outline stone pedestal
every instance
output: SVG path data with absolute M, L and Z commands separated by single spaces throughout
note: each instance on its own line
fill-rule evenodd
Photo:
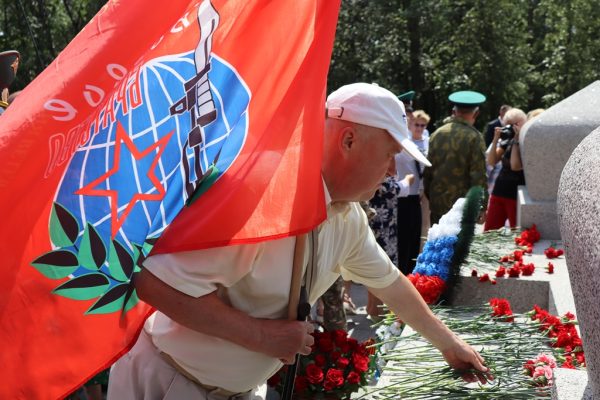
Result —
M 556 368 L 554 371 L 554 384 L 552 388 L 552 400 L 593 400 L 590 386 L 588 383 L 588 377 L 585 371 L 560 368 Z
M 555 206 L 559 181 L 563 168 L 573 151 L 582 140 L 600 125 L 600 81 L 597 81 L 550 108 L 524 126 L 520 136 L 520 147 L 526 181 L 526 187 L 520 189 L 518 200 L 518 224 L 523 227 L 528 227 L 535 223 L 543 237 L 549 239 L 559 239 L 558 221 Z
M 529 194 L 526 186 L 519 186 L 518 191 L 517 204 L 518 202 L 517 216 L 518 226 L 529 228 L 535 223 L 542 237 L 546 239 L 556 240 L 560 240 L 560 233 L 557 216 L 556 205 L 556 200 L 548 200 L 544 201 L 538 200 L 533 200 Z
M 563 238 L 567 263 L 574 297 L 588 370 L 588 379 L 594 399 L 600 399 L 600 303 L 598 299 L 598 292 L 600 285 L 600 129 L 596 129 L 593 133 L 586 137 L 575 150 L 563 170 L 558 191 L 557 207 L 561 233 Z

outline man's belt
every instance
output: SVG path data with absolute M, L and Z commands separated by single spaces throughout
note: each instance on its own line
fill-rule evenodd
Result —
M 215 386 L 208 385 L 201 382 L 187 371 L 174 360 L 171 356 L 164 352 L 160 351 L 160 354 L 163 359 L 180 374 L 200 387 L 204 389 L 211 394 L 216 394 L 230 398 L 243 394 L 248 392 L 232 392 L 219 387 Z

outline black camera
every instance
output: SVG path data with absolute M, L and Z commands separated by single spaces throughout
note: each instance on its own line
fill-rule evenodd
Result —
M 512 125 L 507 125 L 503 127 L 502 127 L 500 132 L 500 140 L 503 141 L 507 141 L 513 139 L 516 133 Z

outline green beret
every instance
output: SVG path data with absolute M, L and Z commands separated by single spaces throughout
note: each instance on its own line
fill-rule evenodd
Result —
M 397 95 L 398 99 L 404 103 L 411 103 L 415 95 L 415 91 L 412 91 L 412 90 L 398 96 Z
M 478 92 L 474 91 L 458 91 L 449 95 L 448 100 L 457 106 L 462 107 L 474 107 L 478 106 L 486 101 L 486 97 L 482 94 Z

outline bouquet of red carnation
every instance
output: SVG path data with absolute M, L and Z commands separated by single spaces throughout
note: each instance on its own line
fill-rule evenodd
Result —
M 315 339 L 311 354 L 300 358 L 294 388 L 295 399 L 349 399 L 352 393 L 367 385 L 369 375 L 374 369 L 375 364 L 374 355 L 375 349 L 371 346 L 375 341 L 369 340 L 360 344 L 356 339 L 347 336 L 347 331 L 341 330 L 321 332 L 316 331 L 312 334 Z M 268 380 L 268 384 L 281 394 L 288 367 L 284 366 L 280 371 Z
M 506 322 L 514 322 L 514 318 L 513 313 L 508 300 L 501 298 L 492 298 L 488 301 L 492 309 L 492 315 L 499 318 L 499 320 Z
M 519 236 L 515 238 L 515 243 L 520 246 L 533 247 L 533 244 L 539 241 L 541 236 L 534 223 L 531 228 L 524 230 Z

